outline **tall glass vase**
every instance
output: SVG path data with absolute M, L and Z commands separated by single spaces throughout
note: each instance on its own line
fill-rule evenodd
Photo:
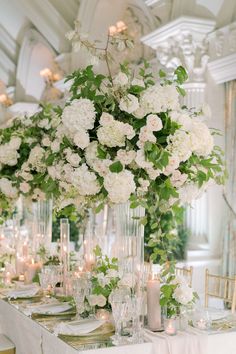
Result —
M 143 268 L 144 260 L 144 226 L 140 222 L 140 218 L 145 217 L 145 209 L 140 206 L 134 209 L 130 209 L 130 203 L 129 202 L 117 205 L 114 209 L 115 213 L 116 238 L 118 253 L 119 264 L 124 274 L 130 273 L 135 277 L 135 281 L 141 281 L 141 276 Z
M 33 236 L 33 243 L 32 248 L 34 253 L 36 254 L 40 246 L 44 246 L 46 249 L 50 249 L 50 247 L 52 240 L 52 210 L 53 204 L 52 199 L 48 199 L 50 200 L 40 200 L 36 202 L 33 203 L 33 208 L 32 206 L 33 214 L 32 232 Z

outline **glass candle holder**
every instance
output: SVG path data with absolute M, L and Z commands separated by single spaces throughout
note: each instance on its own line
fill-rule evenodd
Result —
M 165 318 L 164 321 L 164 327 L 165 333 L 171 336 L 176 335 L 177 333 L 177 323 L 176 318 Z

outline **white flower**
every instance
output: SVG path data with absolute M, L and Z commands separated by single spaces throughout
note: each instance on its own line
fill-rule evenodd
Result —
M 45 193 L 38 188 L 35 188 L 32 198 L 34 200 L 45 200 L 46 198 L 46 197 Z
M 139 107 L 139 102 L 137 97 L 131 94 L 126 95 L 128 96 L 122 98 L 120 101 L 120 102 L 119 106 L 121 110 L 126 112 L 130 114 L 136 111 Z
M 28 193 L 30 190 L 30 185 L 26 182 L 22 182 L 21 184 L 20 182 L 20 187 L 19 187 L 21 192 L 24 193 Z
M 146 161 L 145 154 L 143 149 L 141 149 L 137 151 L 135 161 L 139 167 L 143 168 L 144 169 L 149 169 L 153 167 L 153 166 L 152 162 Z
M 116 86 L 124 86 L 128 85 L 129 80 L 126 74 L 122 72 L 120 72 L 114 77 L 113 82 L 113 84 Z
M 193 119 L 188 115 L 188 113 L 180 111 L 173 111 L 169 113 L 171 120 L 181 125 L 181 128 L 188 132 L 191 130 L 192 126 Z
M 42 145 L 46 147 L 49 147 L 51 144 L 51 142 L 48 136 L 44 136 L 46 137 L 43 137 L 42 141 Z
M 185 184 L 178 190 L 179 196 L 179 198 L 182 204 L 190 204 L 192 201 L 201 197 L 204 191 L 204 189 L 203 188 L 199 189 L 197 184 L 193 183 L 187 183 L 189 184 Z
M 138 139 L 137 145 L 139 148 L 143 148 L 145 144 L 145 142 L 150 141 L 148 142 L 156 143 L 156 138 L 151 130 L 149 130 L 147 126 L 145 126 L 140 129 L 139 137 L 139 141 Z
M 18 150 L 21 144 L 21 138 L 17 137 L 12 137 L 9 143 L 10 148 L 17 150 Z
M 136 156 L 136 152 L 133 150 L 128 151 L 120 149 L 119 151 L 118 149 L 117 156 L 118 160 L 124 165 L 128 165 L 134 160 Z
M 97 194 L 100 190 L 100 185 L 94 172 L 90 172 L 86 164 L 83 164 L 83 165 L 79 167 L 72 172 L 70 176 L 71 182 L 74 186 L 78 188 L 79 193 L 84 196 L 87 195 L 93 195 Z
M 109 124 L 107 124 L 102 126 L 98 129 L 97 134 L 98 139 L 101 144 L 110 147 L 114 147 L 118 146 L 121 147 L 125 145 L 125 140 L 127 136 L 128 139 L 132 139 L 135 134 L 133 129 L 131 125 L 115 120 L 114 120 Z
M 98 159 L 97 153 L 98 143 L 96 141 L 92 141 L 85 150 L 85 156 L 87 164 L 91 167 L 93 166 L 94 162 L 94 161 Z
M 175 110 L 179 108 L 178 94 L 176 89 L 174 85 L 162 86 L 158 84 L 151 86 L 145 90 L 141 97 L 141 107 L 146 110 L 147 113 L 155 113 L 164 112 L 168 110 Z
M 73 153 L 71 149 L 69 148 L 64 151 L 66 154 L 66 160 L 74 167 L 78 167 L 81 160 L 80 156 L 76 153 Z
M 203 123 L 199 121 L 194 121 L 192 125 L 192 130 L 191 128 L 190 134 L 191 146 L 192 150 L 196 155 L 206 157 L 212 152 L 214 145 L 214 141 L 212 136 L 207 126 Z
M 142 119 L 147 113 L 145 108 L 141 106 L 139 108 L 133 112 L 133 115 L 138 119 Z
M 94 307 L 95 306 L 103 307 L 107 304 L 105 303 L 107 302 L 105 297 L 104 296 L 100 294 L 101 295 L 92 295 L 88 296 L 88 299 L 90 306 Z
M 41 128 L 44 128 L 48 130 L 49 128 L 50 130 L 50 124 L 48 119 L 46 118 L 44 119 L 43 119 L 38 122 L 38 126 Z
M 108 269 L 107 274 L 106 273 L 107 277 L 111 278 L 115 278 L 119 277 L 119 272 L 117 270 L 113 269 Z
M 17 198 L 18 194 L 17 192 L 17 188 L 13 186 L 11 181 L 4 177 L 0 179 L 0 191 L 7 197 L 13 199 Z
M 82 149 L 84 149 L 88 146 L 90 142 L 89 135 L 84 129 L 77 129 L 77 131 L 75 135 L 74 136 L 73 140 L 76 146 Z
M 170 175 L 171 174 L 179 167 L 180 161 L 178 156 L 172 155 L 170 156 L 169 157 L 168 165 L 165 168 L 163 172 L 166 176 Z
M 114 118 L 111 114 L 104 112 L 103 112 L 101 116 L 99 121 L 101 125 L 108 125 L 112 124 L 113 120 L 114 122 Z
M 173 297 L 176 301 L 182 305 L 186 305 L 192 301 L 194 297 L 192 288 L 191 288 L 187 285 L 178 285 L 174 291 L 173 293 Z
M 140 185 L 140 187 L 138 187 L 138 192 L 143 193 L 147 192 L 148 190 L 148 186 L 149 188 L 150 183 L 149 181 L 142 178 L 139 178 L 138 181 Z
M 81 129 L 81 128 L 86 130 L 91 129 L 93 129 L 94 125 L 95 119 L 96 114 L 94 105 L 92 101 L 88 99 L 82 98 L 74 100 L 73 100 L 71 104 L 70 105 L 65 107 L 62 114 L 62 121 L 64 125 L 69 131 L 74 132 Z
M 155 180 L 162 172 L 161 170 L 153 168 L 154 167 L 149 167 L 151 168 L 147 168 L 146 170 L 150 179 L 153 180 Z
M 109 167 L 112 163 L 112 161 L 108 159 L 101 159 L 97 158 L 93 163 L 92 167 L 99 175 L 103 177 L 108 173 L 110 172 Z
M 130 171 L 126 170 L 121 171 L 123 172 L 117 173 L 113 173 L 109 172 L 104 178 L 104 186 L 108 193 L 109 199 L 114 203 L 123 203 L 127 202 L 131 194 L 135 192 L 136 187 L 133 174 Z
M 60 141 L 56 139 L 57 140 L 54 140 L 51 144 L 51 149 L 53 153 L 56 153 L 60 151 Z
M 134 78 L 131 83 L 132 86 L 136 86 L 145 87 L 145 84 L 143 80 L 141 79 Z
M 212 114 L 212 112 L 210 106 L 206 103 L 205 102 L 202 106 L 202 112 L 205 117 L 209 119 L 211 118 Z
M 147 117 L 147 128 L 152 131 L 160 131 L 163 127 L 162 121 L 158 116 L 153 114 L 149 114 Z
M 179 158 L 179 162 L 186 161 L 191 156 L 192 152 L 192 143 L 190 137 L 186 132 L 181 130 L 176 130 L 178 131 L 175 131 L 174 135 L 170 135 L 167 140 L 168 142 L 167 150 L 172 154 L 178 157 Z
M 108 284 L 109 284 L 110 281 L 109 278 L 104 275 L 104 273 L 98 273 L 96 276 L 98 280 L 99 285 L 103 287 L 104 287 Z
M 45 169 L 45 165 L 42 161 L 43 158 L 45 153 L 45 150 L 38 145 L 31 150 L 28 160 L 28 164 L 31 165 L 32 168 L 38 171 L 41 171 Z
M 186 181 L 188 176 L 186 175 L 188 174 L 180 174 L 182 173 L 178 170 L 175 170 L 172 174 L 170 178 L 171 183 L 174 187 L 178 188 L 182 186 Z

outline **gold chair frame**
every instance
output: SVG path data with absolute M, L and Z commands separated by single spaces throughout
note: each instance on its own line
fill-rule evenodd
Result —
M 193 269 L 193 268 L 191 265 L 190 267 L 186 266 L 180 267 L 176 266 L 175 269 L 175 274 L 187 278 L 188 282 L 188 284 L 191 288 L 192 286 Z
M 225 302 L 231 304 L 231 310 L 233 314 L 235 312 L 236 304 L 236 276 L 232 277 L 216 275 L 210 274 L 208 269 L 206 269 L 205 274 L 205 307 L 208 307 L 209 303 L 209 297 L 211 297 L 221 299 Z M 210 283 L 211 279 L 213 281 L 212 286 L 213 284 L 213 288 L 210 288 Z

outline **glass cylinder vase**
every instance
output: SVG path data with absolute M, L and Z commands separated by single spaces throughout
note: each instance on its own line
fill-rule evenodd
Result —
M 32 210 L 33 217 L 32 224 L 32 229 L 33 239 L 32 250 L 35 255 L 39 249 L 42 245 L 47 249 L 49 249 L 52 241 L 52 211 L 53 205 L 52 198 L 48 200 L 40 200 L 33 203 Z
M 122 271 L 124 275 L 127 274 L 132 274 L 135 278 L 135 282 L 137 281 L 140 283 L 141 280 L 144 262 L 144 226 L 140 223 L 140 219 L 145 216 L 145 209 L 139 206 L 135 208 L 130 208 L 130 204 L 128 201 L 127 203 L 115 205 L 115 213 L 116 239 L 118 254 L 119 266 Z

